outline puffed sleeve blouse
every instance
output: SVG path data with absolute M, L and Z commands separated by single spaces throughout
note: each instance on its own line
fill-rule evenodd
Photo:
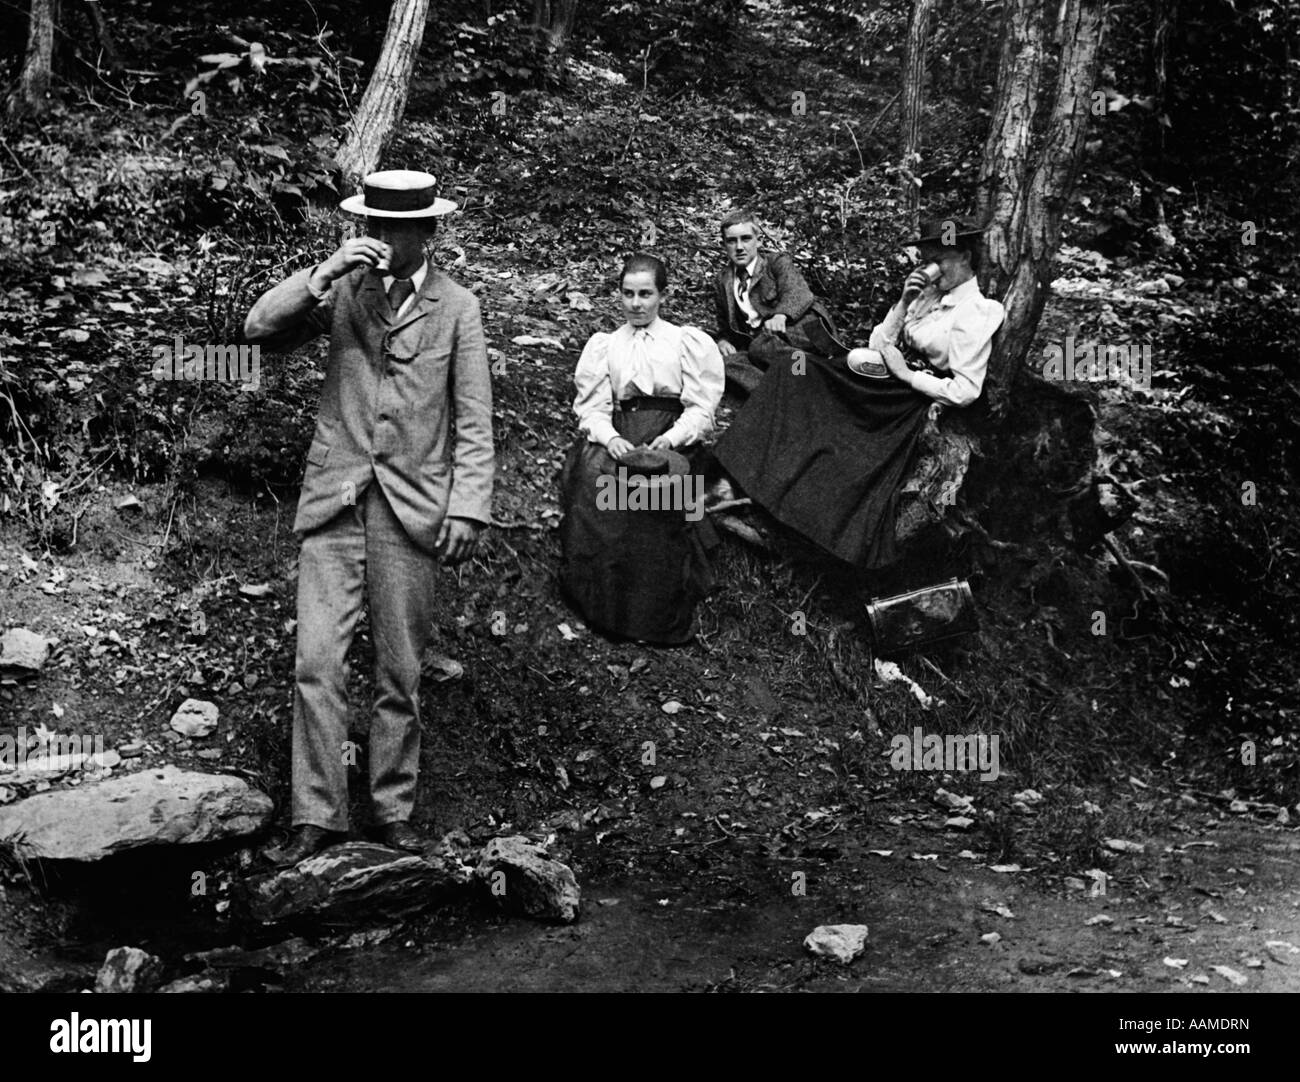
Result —
M 647 328 L 635 328 L 628 322 L 612 333 L 597 333 L 590 338 L 580 357 L 574 376 L 577 392 L 574 404 L 579 426 L 591 442 L 607 445 L 618 434 L 612 423 L 614 401 L 638 396 L 675 397 L 683 403 L 683 412 L 666 434 L 675 448 L 700 441 L 712 431 L 713 417 L 724 390 L 724 366 L 717 346 L 712 338 L 694 326 L 679 326 L 657 317 Z
M 871 334 L 868 346 L 883 353 L 896 349 L 900 341 L 920 353 L 937 370 L 951 372 L 951 378 L 941 378 L 929 372 L 914 372 L 913 388 L 935 399 L 958 407 L 968 405 L 978 397 L 983 387 L 994 334 L 1003 322 L 1005 310 L 1000 302 L 983 296 L 976 279 L 971 278 L 943 294 L 932 286 L 924 290 L 905 307 L 901 299 Z

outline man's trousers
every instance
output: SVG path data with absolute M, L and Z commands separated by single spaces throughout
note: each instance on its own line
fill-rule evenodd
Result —
M 347 765 L 357 762 L 347 731 L 347 655 L 362 605 L 363 588 L 368 601 L 374 653 L 375 698 L 369 740 L 369 781 L 374 823 L 381 824 L 410 819 L 414 804 L 420 745 L 419 708 L 420 660 L 431 630 L 437 559 L 416 546 L 404 531 L 375 479 L 365 491 L 328 523 L 304 536 L 300 553 L 292 766 L 292 826 L 308 824 L 339 832 L 348 830 Z

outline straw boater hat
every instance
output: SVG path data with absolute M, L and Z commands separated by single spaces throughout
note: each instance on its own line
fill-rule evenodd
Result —
M 387 170 L 373 173 L 364 178 L 362 195 L 347 197 L 340 204 L 341 209 L 352 214 L 389 218 L 421 218 L 445 215 L 457 209 L 457 202 L 435 196 L 437 179 L 429 173 L 411 170 Z

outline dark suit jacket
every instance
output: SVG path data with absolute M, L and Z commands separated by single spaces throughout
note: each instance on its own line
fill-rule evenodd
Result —
M 315 304 L 307 288 L 310 270 L 297 273 L 264 295 L 248 316 L 249 340 L 276 350 L 291 350 L 324 332 L 330 335 L 328 363 L 314 438 L 310 446 L 294 529 L 303 533 L 326 523 L 377 479 L 408 535 L 421 547 L 431 551 L 445 515 L 489 523 L 494 466 L 491 386 L 478 298 L 431 266 L 419 291 L 401 317 L 392 317 L 380 275 L 361 269 L 335 281 L 326 299 Z M 271 333 L 266 320 L 279 307 L 301 308 L 314 304 L 295 326 Z
M 786 253 L 762 251 L 758 270 L 750 282 L 747 296 L 763 321 L 777 313 L 787 316 L 787 338 L 791 347 L 807 349 L 831 357 L 847 350 L 837 340 L 833 321 L 825 304 L 814 295 L 790 256 Z M 762 328 L 750 328 L 734 297 L 735 267 L 729 264 L 719 271 L 715 279 L 715 310 L 717 325 L 715 338 L 728 340 L 739 350 L 748 350 L 753 340 L 763 335 Z

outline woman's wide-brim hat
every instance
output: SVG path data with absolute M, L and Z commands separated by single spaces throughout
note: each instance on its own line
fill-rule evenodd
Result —
M 966 215 L 930 218 L 923 220 L 920 224 L 919 235 L 902 242 L 901 247 L 915 247 L 922 243 L 939 243 L 949 247 L 962 239 L 982 236 L 987 229 L 989 222 L 985 219 Z
M 436 177 L 425 172 L 410 170 L 387 170 L 370 174 L 363 180 L 363 193 L 346 198 L 339 205 L 344 212 L 374 217 L 395 218 L 422 218 L 446 215 L 457 209 L 457 202 L 436 196 Z

